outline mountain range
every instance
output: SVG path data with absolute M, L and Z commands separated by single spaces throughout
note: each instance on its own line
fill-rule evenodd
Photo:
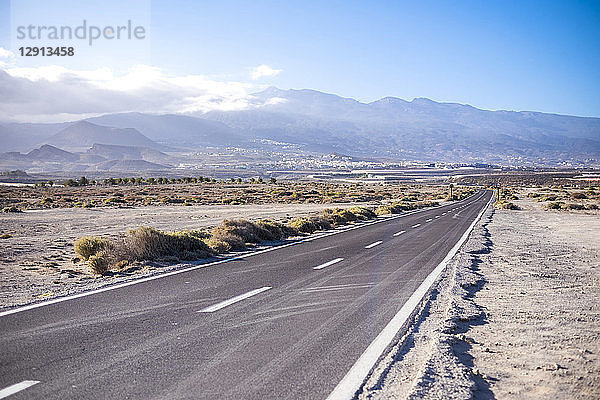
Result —
M 272 87 L 252 95 L 250 107 L 244 110 L 207 112 L 194 115 L 126 113 L 104 115 L 76 122 L 55 124 L 0 123 L 0 152 L 24 152 L 46 144 L 68 151 L 83 153 L 78 156 L 90 165 L 99 160 L 88 157 L 101 157 L 105 160 L 144 160 L 143 151 L 148 162 L 169 164 L 169 154 L 216 147 L 222 149 L 233 147 L 266 150 L 263 141 L 291 144 L 309 154 L 340 154 L 391 161 L 408 160 L 458 162 L 466 163 L 479 162 L 499 164 L 554 166 L 569 163 L 575 165 L 600 165 L 600 118 L 570 116 L 535 112 L 489 111 L 462 104 L 442 103 L 423 98 L 406 101 L 398 98 L 388 97 L 369 103 L 312 90 L 283 90 Z M 147 149 L 125 151 L 99 145 Z

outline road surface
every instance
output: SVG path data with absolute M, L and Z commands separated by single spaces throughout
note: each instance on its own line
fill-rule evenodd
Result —
M 0 395 L 16 399 L 158 399 L 178 398 L 201 399 L 325 399 L 420 284 L 456 244 L 490 199 L 492 193 L 481 191 L 470 198 L 453 204 L 386 219 L 357 228 L 238 259 L 36 308 L 0 316 Z

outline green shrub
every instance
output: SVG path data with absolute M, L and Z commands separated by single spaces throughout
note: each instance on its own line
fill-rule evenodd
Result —
M 99 237 L 93 236 L 87 236 L 77 239 L 74 243 L 74 248 L 76 253 L 80 255 L 83 260 L 88 260 L 90 257 L 103 250 L 105 250 L 109 242 L 105 239 Z

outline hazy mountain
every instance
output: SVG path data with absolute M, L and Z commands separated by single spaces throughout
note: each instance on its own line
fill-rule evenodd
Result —
M 46 143 L 68 150 L 84 150 L 97 143 L 113 145 L 134 146 L 144 147 L 163 150 L 164 146 L 154 142 L 135 129 L 131 128 L 118 128 L 99 125 L 84 121 L 80 121 L 72 124 L 53 135 L 45 140 Z
M 178 146 L 186 148 L 194 148 L 210 146 L 220 146 L 244 142 L 243 136 L 235 130 L 220 122 L 180 115 L 169 114 L 165 115 L 155 115 L 136 113 L 122 113 L 118 114 L 112 114 L 86 119 L 90 122 L 121 128 L 133 128 L 139 131 L 149 138 L 160 143 L 170 146 Z
M 389 97 L 370 103 L 366 103 L 312 90 L 284 90 L 270 88 L 254 95 L 256 108 L 249 110 L 206 113 L 203 117 L 221 122 L 254 137 L 305 145 L 308 150 L 327 152 L 338 152 L 351 155 L 398 159 L 415 159 L 433 161 L 451 161 L 516 162 L 523 160 L 540 164 L 553 164 L 561 160 L 600 159 L 600 119 L 568 116 L 532 112 L 486 111 L 467 105 L 437 102 L 422 98 L 410 101 Z
M 369 104 L 313 90 L 283 90 L 272 87 L 253 95 L 250 108 L 238 111 L 215 111 L 194 116 L 170 115 L 152 115 L 136 113 L 111 114 L 67 124 L 0 124 L 0 149 L 25 151 L 31 148 L 28 143 L 48 143 L 66 150 L 80 151 L 80 161 L 90 165 L 99 163 L 100 157 L 105 161 L 135 159 L 163 165 L 171 164 L 168 152 L 175 149 L 194 149 L 229 146 L 259 149 L 265 152 L 285 152 L 285 146 L 268 147 L 262 139 L 293 144 L 296 150 L 320 153 L 334 153 L 378 159 L 519 164 L 556 165 L 564 161 L 597 165 L 600 161 L 600 118 L 588 118 L 533 112 L 489 111 L 462 104 L 440 103 L 423 98 L 407 101 L 389 96 Z M 22 153 L 3 154 L 4 159 L 21 160 Z M 190 159 L 181 162 L 189 164 L 200 161 Z
M 168 155 L 159 151 L 145 147 L 126 146 L 99 144 L 95 143 L 91 148 L 87 150 L 86 155 L 90 155 L 99 156 L 107 160 L 143 160 L 155 163 L 168 163 L 170 159 Z
M 49 162 L 72 162 L 79 161 L 80 157 L 78 154 L 72 153 L 53 146 L 46 144 L 37 149 L 32 150 L 26 154 L 26 157 L 31 160 Z
M 41 123 L 37 124 L 31 123 L 5 123 L 0 125 L 0 152 L 21 151 L 27 151 L 38 145 L 70 124 L 71 123 L 63 123 L 47 124 Z
M 95 144 L 86 152 L 69 152 L 51 145 L 46 144 L 25 154 L 18 152 L 10 152 L 0 153 L 0 169 L 20 169 L 27 170 L 32 168 L 39 172 L 55 172 L 59 171 L 68 172 L 102 171 L 121 172 L 166 170 L 172 167 L 166 164 L 169 159 L 167 155 L 152 149 L 141 147 Z M 161 159 L 165 164 L 160 164 Z
M 130 172 L 153 171 L 163 171 L 169 169 L 169 166 L 153 163 L 143 160 L 109 160 L 87 168 L 87 171 L 102 172 L 100 171 L 113 172 Z

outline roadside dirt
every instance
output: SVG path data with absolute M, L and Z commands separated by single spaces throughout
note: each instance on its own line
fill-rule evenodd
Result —
M 425 304 L 407 333 L 377 367 L 359 395 L 360 399 L 436 399 L 443 398 L 466 399 L 514 398 L 525 399 L 600 399 L 600 248 L 600 214 L 596 211 L 569 212 L 542 210 L 543 204 L 525 199 L 515 201 L 523 210 L 489 210 L 434 289 L 430 301 Z

